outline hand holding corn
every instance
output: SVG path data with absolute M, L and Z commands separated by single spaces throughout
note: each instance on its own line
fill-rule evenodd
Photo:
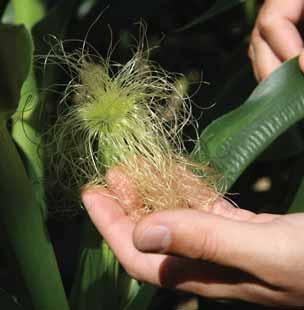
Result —
M 166 210 L 145 216 L 137 223 L 126 213 L 123 206 L 118 201 L 124 201 L 126 196 L 130 197 L 128 207 L 138 208 L 138 199 L 125 175 L 117 173 L 111 175 L 110 171 L 109 182 L 110 186 L 106 189 L 99 186 L 88 188 L 82 195 L 83 202 L 94 224 L 110 246 L 118 259 L 129 274 L 138 280 L 160 286 L 175 288 L 198 294 L 205 297 L 235 299 L 275 306 L 304 306 L 304 247 L 304 238 L 303 234 L 304 214 L 285 215 L 255 214 L 249 211 L 236 208 L 222 198 L 218 199 L 208 211 L 198 210 L 194 205 L 187 209 Z M 113 196 L 123 198 L 118 200 Z M 120 184 L 124 184 L 123 191 Z

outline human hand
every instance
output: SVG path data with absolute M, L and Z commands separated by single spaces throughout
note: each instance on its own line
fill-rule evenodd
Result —
M 133 278 L 160 286 L 180 289 L 210 298 L 236 299 L 269 305 L 292 306 L 304 306 L 304 237 L 303 233 L 304 221 L 304 214 L 287 215 L 255 214 L 249 211 L 236 208 L 223 199 L 218 199 L 209 213 L 194 209 L 181 209 L 173 211 L 163 211 L 145 217 L 136 224 L 125 213 L 122 206 L 113 197 L 129 198 L 128 203 L 136 205 L 135 195 L 124 176 L 116 173 L 113 180 L 109 180 L 110 188 L 92 187 L 83 192 L 82 198 L 89 215 L 99 231 L 105 239 L 124 268 Z M 123 190 L 118 189 L 123 185 Z
M 254 73 L 258 82 L 264 79 L 273 71 L 277 68 L 285 61 L 299 55 L 299 62 L 301 70 L 304 71 L 304 61 L 303 42 L 297 26 L 303 19 L 304 15 L 304 0 L 283 1 L 281 0 L 265 0 L 265 1 L 258 15 L 255 26 L 252 33 L 248 53 L 251 60 Z

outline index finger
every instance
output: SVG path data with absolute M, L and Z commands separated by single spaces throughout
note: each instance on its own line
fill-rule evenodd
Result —
M 135 278 L 140 278 L 142 273 L 146 275 L 145 281 L 148 281 L 152 283 L 158 283 L 157 273 L 150 271 L 155 269 L 161 262 L 163 258 L 162 255 L 157 255 L 153 256 L 152 261 L 147 260 L 144 254 L 138 251 L 133 245 L 132 236 L 135 224 L 126 214 L 114 196 L 110 191 L 100 187 L 95 187 L 86 191 L 82 195 L 82 200 L 91 219 L 97 229 L 104 238 L 111 248 L 115 255 L 126 270 L 130 274 Z M 153 269 L 148 265 L 154 265 Z
M 274 53 L 283 61 L 287 60 L 298 55 L 303 47 L 303 42 L 300 34 L 297 28 L 297 25 L 302 18 L 304 6 L 304 1 L 300 0 L 292 1 L 292 2 L 277 0 L 267 0 L 263 6 L 259 14 L 256 25 L 261 35 L 270 46 Z

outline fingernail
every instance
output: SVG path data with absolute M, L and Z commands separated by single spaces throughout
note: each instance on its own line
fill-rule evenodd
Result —
M 142 236 L 137 243 L 137 247 L 142 251 L 147 252 L 164 252 L 169 246 L 171 242 L 171 236 L 170 232 L 168 228 L 164 226 L 151 226 L 144 231 Z

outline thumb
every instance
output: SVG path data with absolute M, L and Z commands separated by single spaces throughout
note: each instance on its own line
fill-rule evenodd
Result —
M 226 266 L 235 267 L 248 272 L 254 272 L 258 266 L 264 265 L 266 262 L 265 257 L 273 257 L 274 253 L 272 251 L 275 247 L 273 233 L 271 230 L 272 225 L 258 224 L 239 221 L 235 221 L 230 219 L 196 210 L 178 210 L 174 211 L 165 211 L 153 214 L 144 218 L 137 224 L 133 233 L 133 242 L 139 251 L 172 254 L 207 261 Z

